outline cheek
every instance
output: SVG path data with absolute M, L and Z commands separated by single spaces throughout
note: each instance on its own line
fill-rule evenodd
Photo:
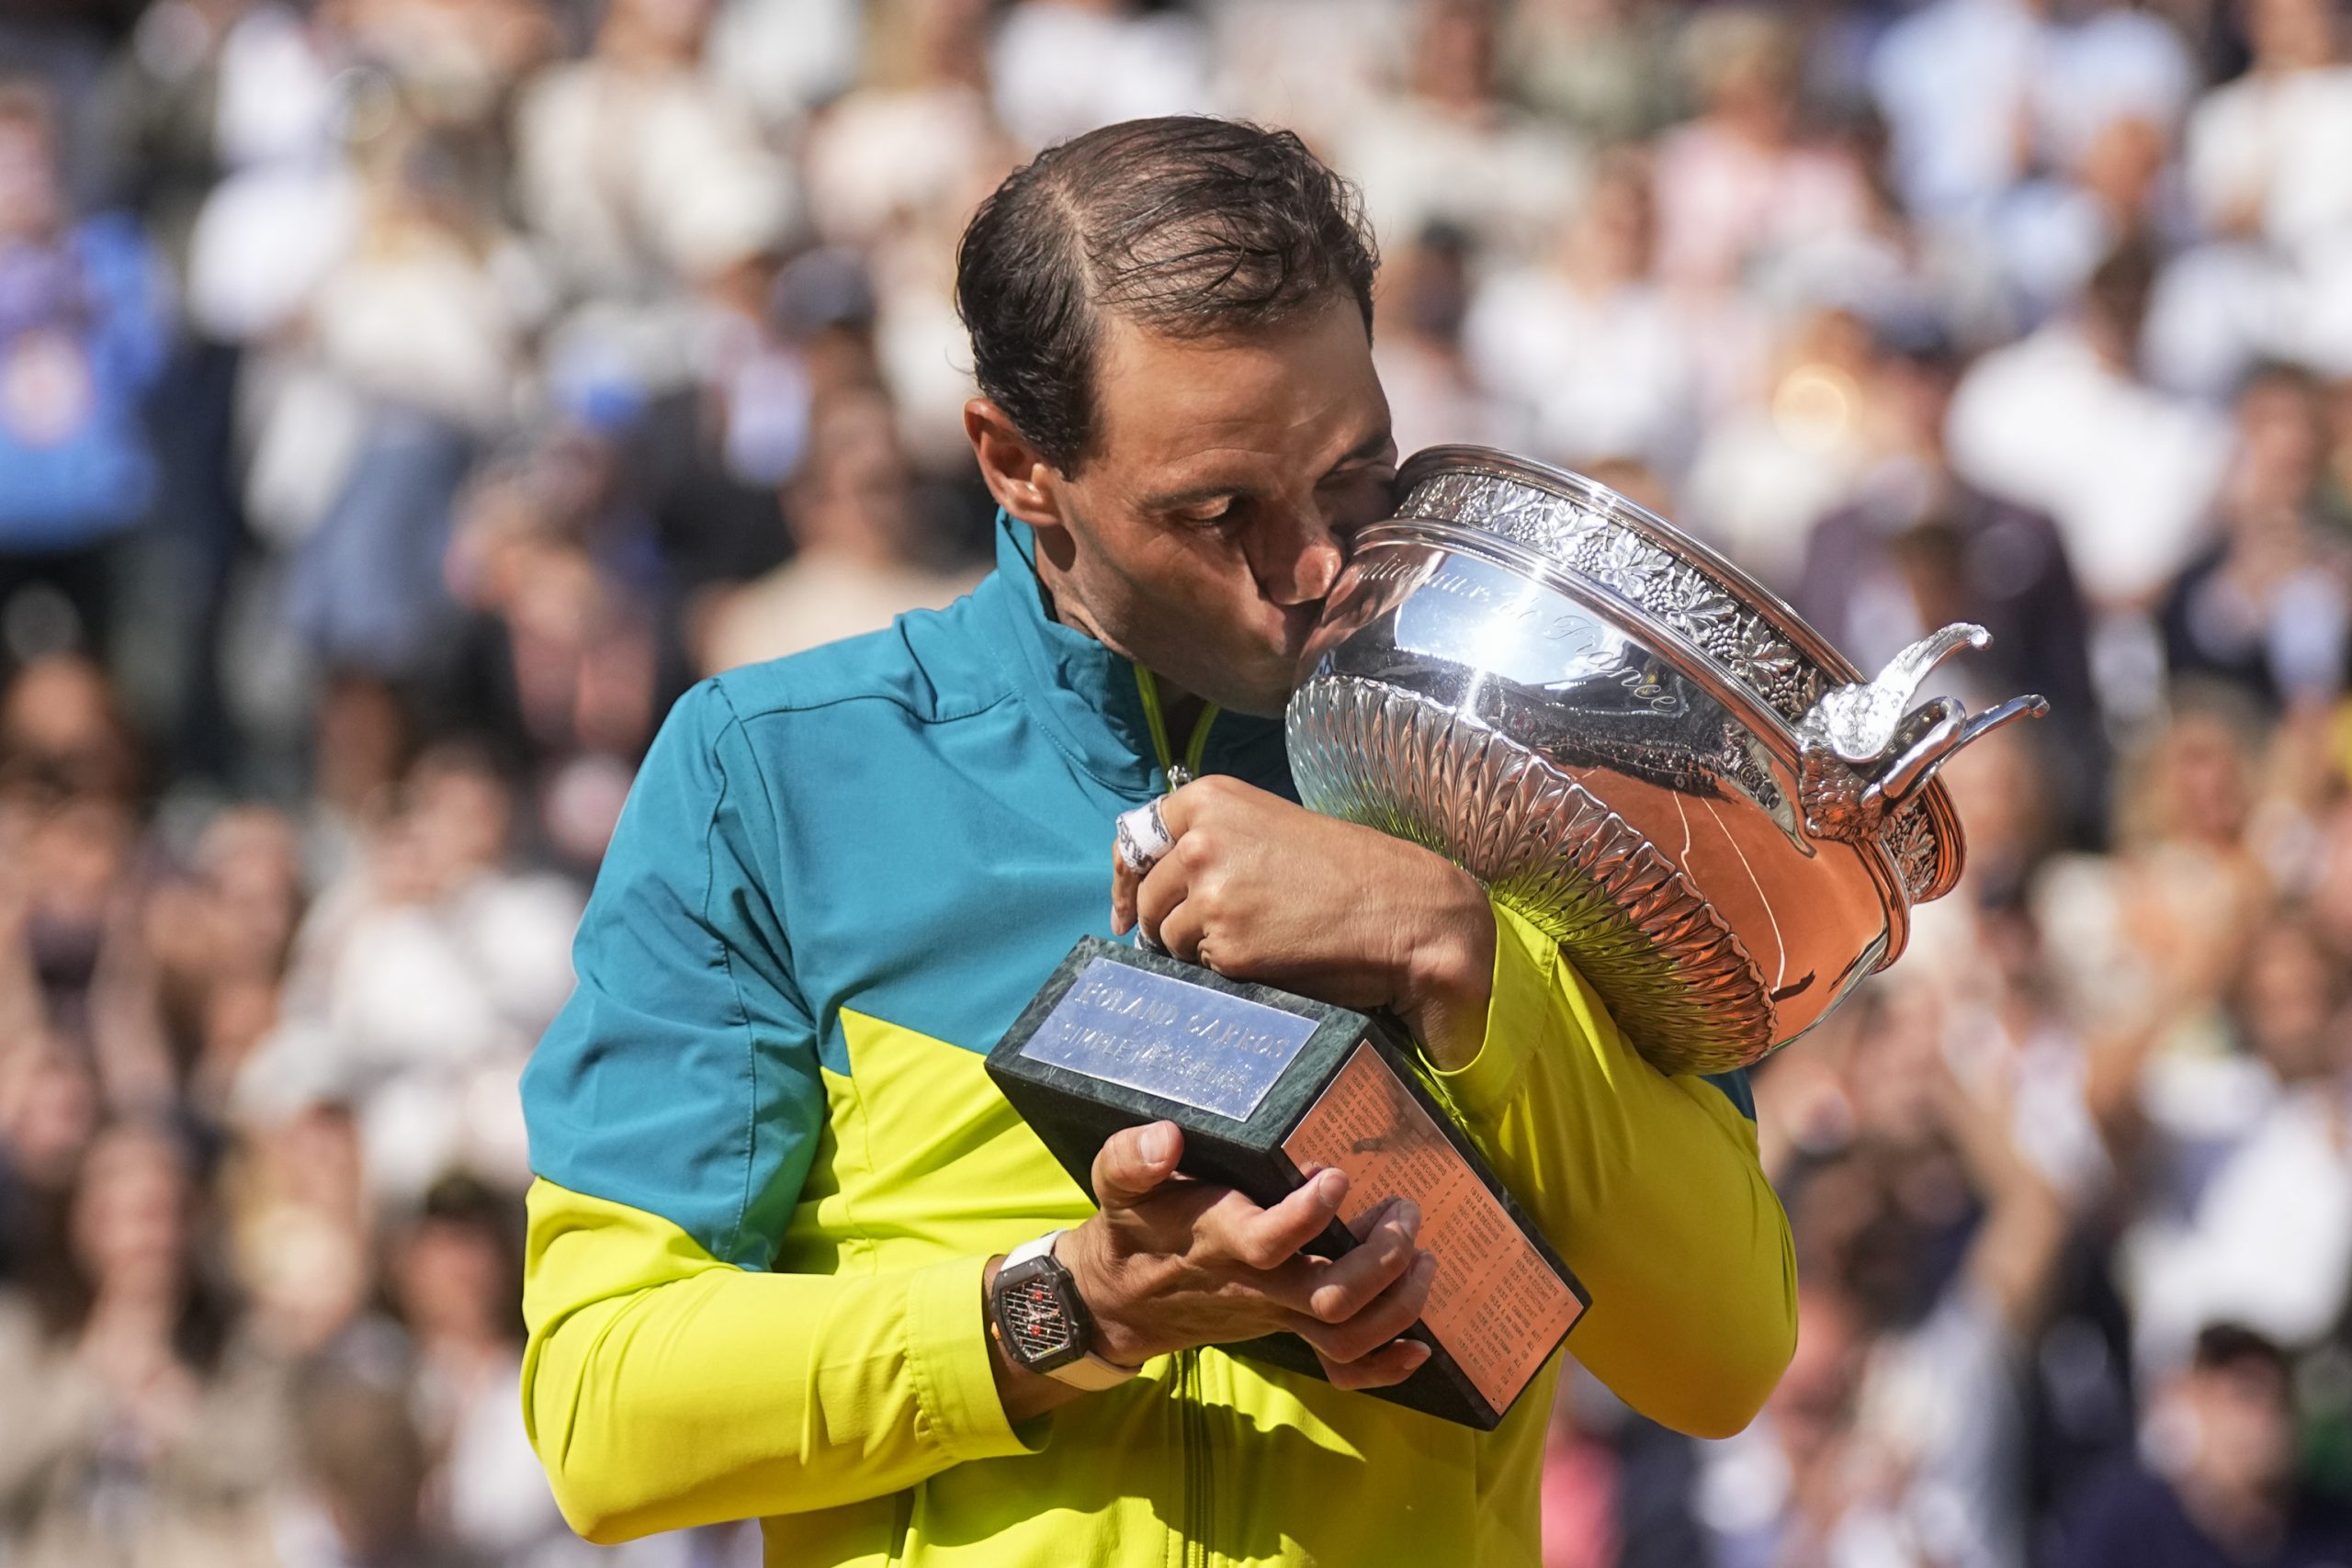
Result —
M 1149 562 L 1131 587 L 1136 605 L 1159 620 L 1184 620 L 1195 637 L 1216 627 L 1254 627 L 1270 607 L 1240 545 L 1226 535 L 1175 538 Z

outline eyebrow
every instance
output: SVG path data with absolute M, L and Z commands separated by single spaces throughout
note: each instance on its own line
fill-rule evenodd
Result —
M 1144 498 L 1143 507 L 1149 511 L 1174 512 L 1226 498 L 1256 499 L 1266 493 L 1261 486 L 1218 482 L 1210 482 Z M 1344 456 L 1326 474 L 1368 459 L 1383 452 L 1393 441 L 1393 429 L 1385 425 Z

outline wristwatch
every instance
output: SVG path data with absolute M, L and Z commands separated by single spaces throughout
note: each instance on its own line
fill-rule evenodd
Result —
M 1058 1230 L 1014 1248 L 1006 1257 L 989 1290 L 990 1332 L 1016 1364 L 1079 1389 L 1095 1391 L 1114 1387 L 1135 1376 L 1139 1369 L 1119 1366 L 1092 1352 L 1094 1325 L 1069 1269 L 1054 1256 L 1053 1247 L 1063 1232 Z

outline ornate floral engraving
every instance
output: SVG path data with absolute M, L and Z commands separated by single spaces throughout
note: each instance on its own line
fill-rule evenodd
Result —
M 1916 903 L 1939 896 L 1947 878 L 1941 844 L 1924 801 L 1916 801 L 1895 815 L 1883 838 L 1910 898 Z
M 1430 475 L 1414 485 L 1399 507 L 1399 513 L 1484 530 L 1535 549 L 1670 626 L 1792 724 L 1801 719 L 1829 682 L 1771 623 L 1709 573 L 1665 550 L 1605 513 L 1510 477 L 1455 468 Z

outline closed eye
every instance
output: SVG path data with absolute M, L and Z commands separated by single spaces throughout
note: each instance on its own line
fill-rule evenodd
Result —
M 1229 525 L 1239 518 L 1242 507 L 1241 497 L 1228 497 L 1213 511 L 1187 513 L 1178 519 L 1187 527 L 1212 531 Z

